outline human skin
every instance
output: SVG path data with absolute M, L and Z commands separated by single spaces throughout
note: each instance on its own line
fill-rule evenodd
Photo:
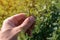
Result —
M 15 15 L 10 17 L 3 21 L 3 23 L 2 27 L 0 31 L 0 40 L 17 40 L 18 33 L 22 31 L 26 32 L 29 28 L 31 28 L 33 23 L 35 22 L 35 18 L 32 16 L 27 17 L 24 13 L 19 13 L 21 14 L 17 14 Z

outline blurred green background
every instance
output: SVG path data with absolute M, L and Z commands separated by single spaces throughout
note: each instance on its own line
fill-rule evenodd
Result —
M 0 27 L 2 27 L 3 20 L 7 19 L 6 18 L 19 13 L 25 13 L 29 16 L 30 15 L 34 15 L 36 19 L 36 22 L 34 27 L 35 27 L 32 31 L 32 36 L 25 35 L 23 32 L 19 34 L 18 40 L 60 40 L 60 0 L 0 0 Z

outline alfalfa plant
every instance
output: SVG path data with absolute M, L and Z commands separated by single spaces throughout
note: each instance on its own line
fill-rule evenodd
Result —
M 14 14 L 22 12 L 26 13 L 29 17 L 31 15 L 35 16 L 36 20 L 36 22 L 34 26 L 34 29 L 32 31 L 32 36 L 25 35 L 25 37 L 23 33 L 21 33 L 21 36 L 19 33 L 20 39 L 18 36 L 19 39 L 17 40 L 60 40 L 60 0 L 0 0 L 0 26 L 1 26 L 4 19 L 8 17 L 13 15 Z M 58 8 L 58 6 L 59 6 L 59 7 Z
M 33 30 L 32 31 L 32 36 L 31 37 L 29 36 L 28 35 L 26 40 L 60 40 L 59 37 L 60 33 L 59 35 L 60 31 L 59 32 L 60 28 L 60 24 L 59 26 L 60 22 L 59 19 L 60 21 L 60 10 L 56 5 L 59 0 L 58 1 L 56 0 L 25 0 L 25 4 L 26 10 L 28 16 L 31 15 L 35 16 L 36 20 L 36 23 Z

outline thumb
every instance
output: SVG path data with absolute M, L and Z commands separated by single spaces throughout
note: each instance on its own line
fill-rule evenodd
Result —
M 27 18 L 19 27 L 25 31 L 29 28 L 30 28 L 33 23 L 35 22 L 35 18 L 32 16 L 31 16 Z
M 31 17 L 26 18 L 24 22 L 20 25 L 19 26 L 14 28 L 12 31 L 12 33 L 13 31 L 15 35 L 16 34 L 23 30 L 24 31 L 25 31 L 29 28 L 30 28 L 33 23 L 34 23 L 35 19 L 33 16 L 29 16 Z

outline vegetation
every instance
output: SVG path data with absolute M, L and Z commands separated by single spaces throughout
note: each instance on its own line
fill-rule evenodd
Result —
M 36 20 L 36 22 L 34 28 L 32 32 L 32 36 L 25 35 L 23 32 L 19 34 L 18 40 L 60 40 L 60 7 L 59 3 L 60 5 L 60 0 L 0 0 L 0 26 L 2 26 L 2 23 L 4 19 L 15 14 L 23 12 L 27 14 L 28 16 L 32 15 L 35 16 Z M 22 35 L 21 36 L 21 34 L 22 34 Z

